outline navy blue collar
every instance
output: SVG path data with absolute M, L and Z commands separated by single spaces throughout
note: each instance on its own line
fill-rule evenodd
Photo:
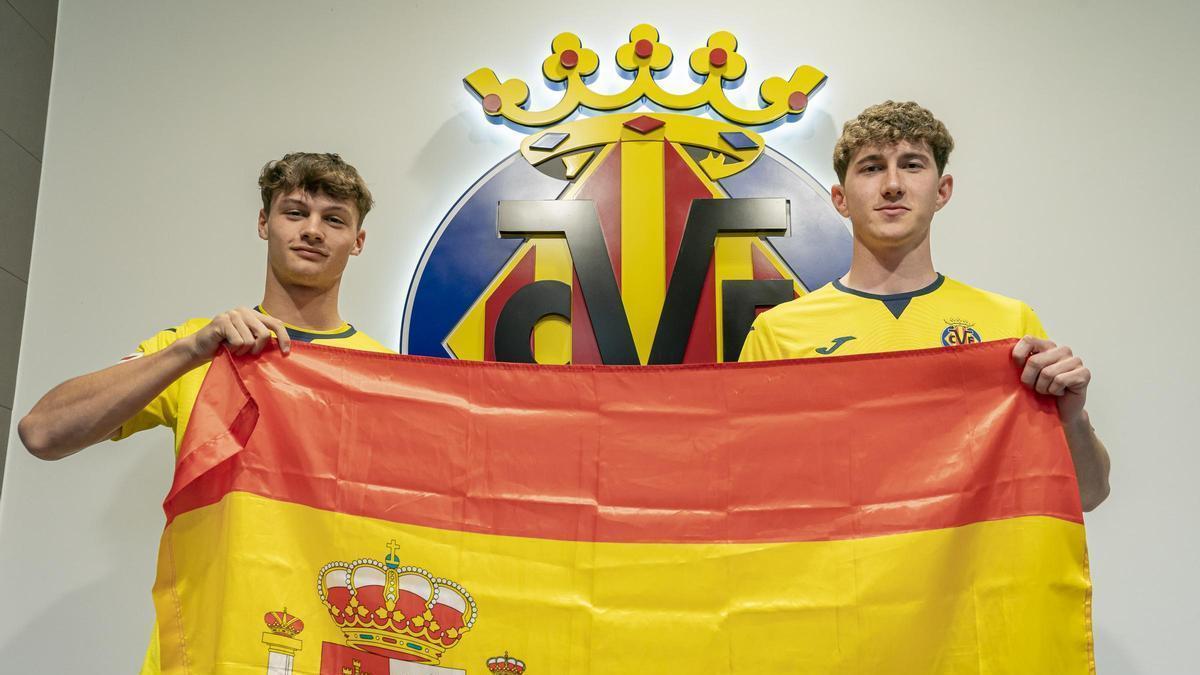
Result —
M 290 338 L 297 341 L 309 343 L 315 340 L 330 340 L 347 338 L 357 333 L 355 328 L 348 323 L 345 330 L 335 333 L 327 333 L 311 332 L 285 325 L 287 331 Z M 260 304 L 254 309 L 261 313 L 265 314 L 261 306 Z
M 931 293 L 941 287 L 945 280 L 944 276 L 939 273 L 936 279 L 928 285 L 920 289 L 903 293 L 883 295 L 870 293 L 850 288 L 841 283 L 840 279 L 835 279 L 831 284 L 839 291 L 864 298 L 881 301 L 897 320 L 913 298 Z
M 289 336 L 294 340 L 302 342 L 311 342 L 314 340 L 330 340 L 347 338 L 357 333 L 357 331 L 352 325 L 348 325 L 348 328 L 343 331 L 336 333 L 314 333 L 301 330 L 290 327 L 286 327 Z

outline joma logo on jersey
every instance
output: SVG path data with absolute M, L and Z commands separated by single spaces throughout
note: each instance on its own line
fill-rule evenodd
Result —
M 753 128 L 798 120 L 826 76 L 811 66 L 798 67 L 789 79 L 770 77 L 760 87 L 761 108 L 745 109 L 729 102 L 724 89 L 742 80 L 747 66 L 731 33 L 718 32 L 689 56 L 688 66 L 704 84 L 687 95 L 668 92 L 657 83 L 674 57 L 652 26 L 640 25 L 616 54 L 616 64 L 634 80 L 623 93 L 599 94 L 585 83 L 599 69 L 599 57 L 570 32 L 555 37 L 541 70 L 547 81 L 564 91 L 560 102 L 542 111 L 527 108 L 528 86 L 518 79 L 501 82 L 493 71 L 483 68 L 464 78 L 490 120 L 530 132 L 518 150 L 475 183 L 444 218 L 420 262 L 406 304 L 402 352 L 464 359 L 551 363 L 659 364 L 734 361 L 757 312 L 803 294 L 845 273 L 850 261 L 850 234 L 822 188 L 810 175 L 770 148 Z M 621 112 L 569 120 L 580 109 Z M 659 109 L 716 113 L 722 120 L 663 111 Z
M 948 324 L 941 337 L 943 346 L 950 346 L 972 344 L 982 342 L 980 335 L 973 327 L 974 324 L 963 320 L 952 319 L 945 322 Z

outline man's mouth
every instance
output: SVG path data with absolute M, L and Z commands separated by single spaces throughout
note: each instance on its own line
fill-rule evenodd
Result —
M 908 212 L 909 208 L 898 205 L 888 205 L 874 209 L 888 216 L 898 216 Z
M 300 246 L 302 247 L 292 247 L 292 250 L 298 253 L 302 257 L 313 260 L 328 257 L 328 253 L 314 248 Z

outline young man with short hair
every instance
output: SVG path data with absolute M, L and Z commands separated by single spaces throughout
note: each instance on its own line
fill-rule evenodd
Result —
M 945 126 L 917 103 L 888 101 L 865 109 L 857 118 L 846 123 L 834 151 L 834 167 L 840 181 L 830 192 L 837 211 L 850 220 L 854 236 L 851 268 L 844 277 L 792 301 L 766 311 L 756 319 L 741 353 L 741 362 L 910 350 L 1020 337 L 1011 355 L 1023 368 L 1020 381 L 1039 393 L 1056 396 L 1060 416 L 1076 469 L 1083 509 L 1090 512 L 1108 496 L 1109 456 L 1083 409 L 1091 374 L 1069 348 L 1050 341 L 1035 313 L 1025 303 L 965 285 L 936 273 L 930 254 L 931 218 L 952 198 L 953 177 L 943 172 L 954 143 Z
M 374 201 L 358 171 L 335 154 L 293 153 L 265 165 L 258 180 L 264 206 L 258 216 L 258 235 L 267 242 L 266 285 L 262 302 L 253 309 L 241 306 L 210 319 L 193 319 L 159 332 L 140 344 L 137 351 L 111 367 L 63 382 L 45 395 L 19 423 L 19 435 L 30 452 L 41 459 L 54 460 L 64 458 L 105 439 L 119 440 L 144 429 L 165 425 L 173 430 L 177 454 L 199 389 L 213 357 L 224 344 L 235 354 L 260 353 L 275 335 L 284 355 L 296 341 L 376 352 L 392 352 L 341 319 L 338 308 L 341 279 L 349 258 L 361 254 L 366 234 L 362 224 Z M 158 645 L 156 629 L 142 673 L 158 673 Z

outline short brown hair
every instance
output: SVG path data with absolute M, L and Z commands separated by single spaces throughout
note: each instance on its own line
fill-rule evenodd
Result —
M 918 145 L 926 143 L 931 151 L 940 176 L 943 172 L 955 143 L 943 123 L 935 118 L 928 110 L 914 102 L 896 102 L 889 100 L 882 103 L 868 107 L 854 119 L 845 123 L 842 133 L 835 146 L 833 157 L 834 168 L 840 181 L 844 183 L 852 156 L 860 149 L 867 146 L 881 145 L 886 146 L 905 141 Z
M 372 196 L 365 182 L 354 167 L 343 160 L 337 153 L 309 153 L 297 152 L 287 154 L 283 158 L 269 162 L 263 167 L 258 182 L 265 211 L 269 213 L 274 196 L 278 194 L 287 194 L 297 189 L 301 189 L 310 194 L 322 192 L 334 198 L 354 201 L 358 212 L 358 223 L 360 227 L 374 203 Z

